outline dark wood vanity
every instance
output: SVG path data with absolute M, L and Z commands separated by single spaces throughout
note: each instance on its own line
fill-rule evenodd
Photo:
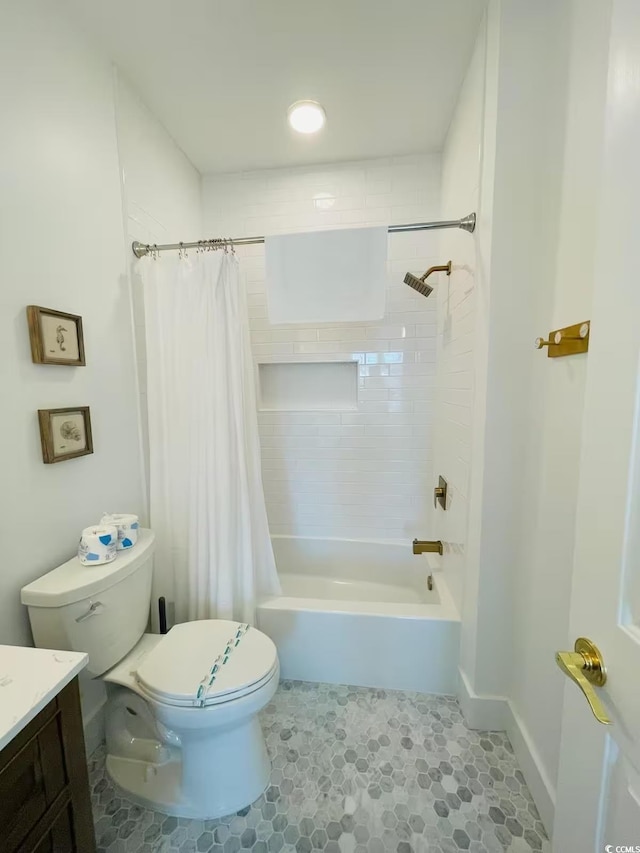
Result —
M 96 851 L 77 677 L 74 677 L 13 739 L 0 753 L 0 852 L 5 853 L 92 853 Z

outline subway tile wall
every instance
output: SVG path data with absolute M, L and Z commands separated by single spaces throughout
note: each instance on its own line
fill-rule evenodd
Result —
M 406 270 L 421 274 L 429 265 L 441 262 L 437 233 L 416 232 L 390 235 L 386 316 L 379 322 L 313 325 L 271 326 L 267 318 L 263 245 L 239 247 L 242 277 L 248 296 L 253 353 L 256 362 L 356 361 L 358 365 L 358 410 L 259 412 L 265 495 L 272 534 L 402 540 L 430 535 L 433 470 L 432 441 L 436 367 L 437 299 L 426 299 L 402 283 Z M 416 156 L 205 177 L 203 187 L 204 221 L 206 236 L 249 236 L 331 228 L 414 222 L 440 218 L 440 156 Z M 445 286 L 442 277 L 434 286 Z

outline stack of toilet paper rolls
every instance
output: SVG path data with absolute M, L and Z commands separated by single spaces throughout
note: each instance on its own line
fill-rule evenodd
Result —
M 78 551 L 78 558 L 83 565 L 99 565 L 116 560 L 118 535 L 117 529 L 111 525 L 95 525 L 82 530 Z
M 78 558 L 83 565 L 99 565 L 111 562 L 116 558 L 118 551 L 127 550 L 135 546 L 137 541 L 139 526 L 139 520 L 137 516 L 132 514 L 104 514 L 99 524 L 85 528 L 82 532 L 78 549 Z
M 110 514 L 106 513 L 101 519 L 100 524 L 112 526 L 116 528 L 118 536 L 117 546 L 117 550 L 126 550 L 133 547 L 137 542 L 139 526 L 139 521 L 138 516 L 131 514 Z

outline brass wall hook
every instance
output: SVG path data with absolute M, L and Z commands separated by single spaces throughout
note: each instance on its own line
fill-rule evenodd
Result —
M 536 338 L 534 345 L 536 349 L 548 348 L 547 357 L 554 358 L 588 352 L 590 329 L 590 322 L 586 321 L 581 323 L 551 331 L 547 340 L 541 337 Z
M 534 343 L 535 349 L 541 349 L 546 346 L 554 346 L 556 341 L 549 340 L 545 340 L 541 337 L 537 337 Z
M 568 333 L 568 329 L 559 330 L 554 333 L 554 342 L 557 346 L 566 341 L 578 341 L 585 340 L 588 336 L 590 327 L 588 322 L 585 322 L 579 325 L 578 333 Z M 574 327 L 568 327 L 571 329 Z

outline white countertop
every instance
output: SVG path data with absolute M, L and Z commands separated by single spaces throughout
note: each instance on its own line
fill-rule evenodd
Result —
M 0 645 L 0 751 L 87 665 L 88 655 L 83 653 L 4 645 Z

